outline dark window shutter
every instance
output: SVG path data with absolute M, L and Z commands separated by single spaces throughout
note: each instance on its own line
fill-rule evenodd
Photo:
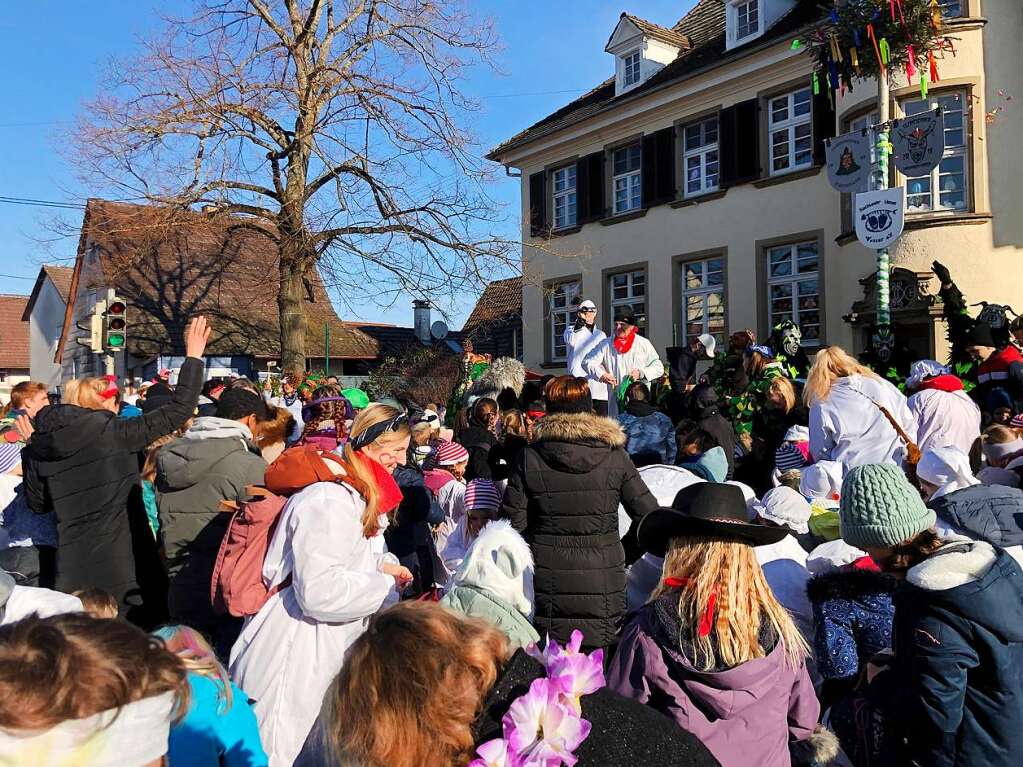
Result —
M 719 116 L 719 152 L 721 181 L 719 185 L 723 188 L 749 182 L 761 176 L 760 162 L 759 104 L 757 99 L 752 99 L 722 110 Z
M 676 194 L 675 185 L 674 128 L 670 127 L 644 136 L 642 147 L 642 186 L 643 206 L 648 207 L 672 201 Z
M 825 140 L 837 136 L 836 123 L 836 114 L 831 99 L 825 89 L 821 89 L 821 93 L 814 95 L 812 105 L 813 159 L 815 165 L 822 165 L 826 163 Z
M 547 200 L 546 189 L 546 170 L 529 175 L 529 203 L 530 207 L 529 216 L 531 236 L 540 236 L 548 229 L 546 205 Z
M 601 151 L 580 158 L 577 162 L 577 223 L 581 225 L 590 222 L 603 218 L 605 211 L 605 190 L 604 175 L 605 153 Z

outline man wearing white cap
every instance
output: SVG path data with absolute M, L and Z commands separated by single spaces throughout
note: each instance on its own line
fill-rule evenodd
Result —
M 585 299 L 579 304 L 574 325 L 564 331 L 564 341 L 567 347 L 567 366 L 570 375 L 588 379 L 594 410 L 601 415 L 607 415 L 608 411 L 609 385 L 588 374 L 583 363 L 584 358 L 607 337 L 605 333 L 594 325 L 598 311 L 593 300 Z

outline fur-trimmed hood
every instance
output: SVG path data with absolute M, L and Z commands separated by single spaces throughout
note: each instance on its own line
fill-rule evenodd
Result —
M 527 617 L 532 617 L 534 599 L 533 578 L 534 564 L 530 548 L 523 538 L 513 528 L 509 520 L 495 520 L 487 524 L 470 546 L 452 580 L 451 589 L 466 585 L 487 592 Z
M 551 413 L 542 418 L 536 427 L 536 441 L 603 443 L 613 448 L 624 448 L 626 444 L 626 436 L 621 426 L 616 420 L 589 413 Z
M 831 599 L 848 599 L 855 600 L 872 595 L 894 593 L 897 583 L 895 578 L 887 574 L 862 570 L 853 570 L 827 573 L 813 577 L 807 582 L 807 595 L 811 602 L 818 604 Z

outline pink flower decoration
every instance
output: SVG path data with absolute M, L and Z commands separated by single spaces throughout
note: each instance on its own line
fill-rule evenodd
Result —
M 581 697 L 595 692 L 606 685 L 603 669 L 603 649 L 588 655 L 580 653 L 563 655 L 552 662 L 548 671 L 550 680 L 558 684 L 564 692 L 564 700 L 578 716 L 581 712 Z
M 521 761 L 516 754 L 508 751 L 508 741 L 499 738 L 487 742 L 477 748 L 478 759 L 471 762 L 467 767 L 520 767 Z
M 574 767 L 578 759 L 572 753 L 589 734 L 591 727 L 589 722 L 580 718 L 571 708 L 562 702 L 564 691 L 562 684 L 546 679 L 537 679 L 531 685 L 528 693 L 519 698 L 513 703 L 503 719 L 504 734 L 510 750 L 520 757 L 522 767 Z

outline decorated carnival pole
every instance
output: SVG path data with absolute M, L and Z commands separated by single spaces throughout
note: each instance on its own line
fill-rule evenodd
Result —
M 890 245 L 902 234 L 906 199 L 905 187 L 890 189 L 889 157 L 895 157 L 895 165 L 907 178 L 927 174 L 940 162 L 944 149 L 944 131 L 940 109 L 893 122 L 890 113 L 890 91 L 892 82 L 904 76 L 910 85 L 919 84 L 922 99 L 926 99 L 930 84 L 939 80 L 938 61 L 947 53 L 954 55 L 952 41 L 945 36 L 942 15 L 937 0 L 835 0 L 832 8 L 805 37 L 792 43 L 794 49 L 806 49 L 816 62 L 812 82 L 815 95 L 825 88 L 834 102 L 857 82 L 874 78 L 878 84 L 878 124 L 827 141 L 828 178 L 836 190 L 853 195 L 853 212 L 858 240 L 876 253 L 876 321 L 872 341 L 874 353 L 879 361 L 888 362 L 894 348 L 890 301 Z M 872 173 L 872 147 L 879 172 Z

